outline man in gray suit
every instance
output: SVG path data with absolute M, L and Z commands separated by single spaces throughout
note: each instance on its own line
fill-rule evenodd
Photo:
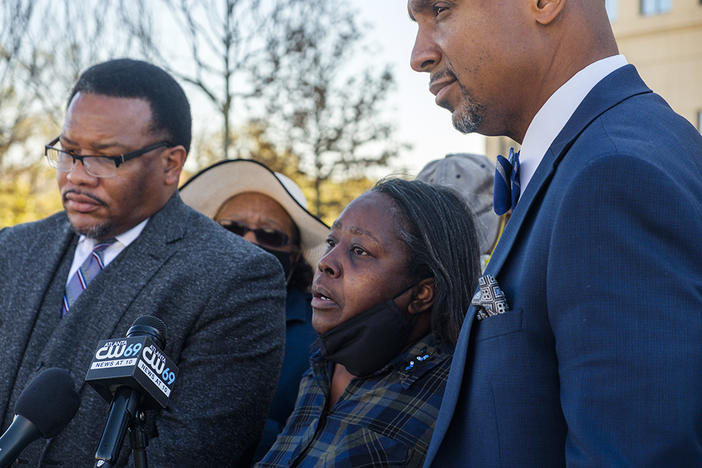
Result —
M 91 466 L 106 420 L 108 403 L 83 381 L 99 340 L 123 336 L 136 318 L 147 313 L 158 317 L 167 325 L 165 353 L 176 361 L 180 371 L 167 410 L 147 412 L 148 459 L 152 466 L 227 466 L 245 463 L 248 452 L 256 443 L 274 390 L 281 362 L 284 331 L 284 278 L 277 260 L 183 204 L 176 188 L 192 137 L 189 103 L 181 87 L 164 70 L 139 60 L 119 59 L 95 65 L 83 73 L 70 95 L 63 131 L 47 147 L 46 156 L 57 171 L 57 179 L 65 211 L 36 222 L 0 230 L 0 404 L 3 430 L 11 423 L 16 398 L 31 379 L 48 366 L 69 369 L 82 401 L 75 417 L 58 437 L 29 444 L 18 460 L 32 466 Z M 118 465 L 128 463 L 129 443 L 124 442 Z

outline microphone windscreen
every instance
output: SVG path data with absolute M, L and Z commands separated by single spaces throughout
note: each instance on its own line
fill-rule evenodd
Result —
M 58 368 L 48 368 L 35 377 L 21 393 L 15 406 L 15 414 L 23 416 L 35 425 L 45 439 L 56 436 L 68 424 L 75 414 L 79 405 L 79 397 L 74 389 L 73 382 L 67 370 Z
M 137 318 L 133 323 L 127 333 L 127 336 L 142 335 L 147 335 L 151 336 L 159 347 L 163 348 L 165 344 L 166 325 L 162 320 L 155 316 L 151 315 L 144 315 Z

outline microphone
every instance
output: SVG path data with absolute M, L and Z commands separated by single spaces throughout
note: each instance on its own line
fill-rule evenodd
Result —
M 0 438 L 0 467 L 9 467 L 25 447 L 34 441 L 42 437 L 48 439 L 57 435 L 61 432 L 74 416 L 79 406 L 79 397 L 74 389 L 72 380 L 67 370 L 56 368 L 48 368 L 35 377 L 20 394 L 15 406 L 15 416 L 10 426 Z
M 95 457 L 97 461 L 96 466 L 109 467 L 117 458 L 125 437 L 127 428 L 141 410 L 153 408 L 166 408 L 178 372 L 177 365 L 161 351 L 165 344 L 166 325 L 155 316 L 145 315 L 136 319 L 128 331 L 126 338 L 111 339 L 100 341 L 85 379 L 105 400 L 111 402 L 108 418 Z

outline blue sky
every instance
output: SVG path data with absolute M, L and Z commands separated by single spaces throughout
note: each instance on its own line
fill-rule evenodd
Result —
M 383 60 L 392 64 L 397 83 L 397 89 L 390 97 L 390 101 L 397 113 L 398 139 L 413 144 L 413 149 L 402 154 L 401 162 L 416 174 L 426 162 L 453 152 L 469 152 L 484 153 L 484 137 L 477 135 L 462 135 L 452 127 L 450 113 L 446 110 L 438 107 L 428 89 L 428 75 L 415 72 L 409 67 L 409 59 L 416 32 L 416 26 L 408 17 L 406 0 L 352 0 L 363 19 L 371 25 L 367 39 L 381 47 Z

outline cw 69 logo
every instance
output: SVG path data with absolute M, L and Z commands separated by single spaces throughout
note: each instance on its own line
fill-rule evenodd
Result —
M 171 369 L 167 368 L 162 372 L 162 377 L 167 384 L 170 385 L 174 382 L 175 378 L 176 377 L 174 372 L 173 372 L 169 370 Z
M 152 345 L 151 347 L 145 348 L 142 355 L 143 360 L 169 385 L 173 383 L 175 379 L 175 373 L 170 370 L 170 368 L 166 368 L 166 360 L 164 355 L 156 350 Z
M 135 356 L 138 356 L 142 348 L 142 343 L 133 343 L 127 346 L 126 342 L 108 342 L 96 351 L 95 357 L 100 360 L 106 359 L 127 358 Z

